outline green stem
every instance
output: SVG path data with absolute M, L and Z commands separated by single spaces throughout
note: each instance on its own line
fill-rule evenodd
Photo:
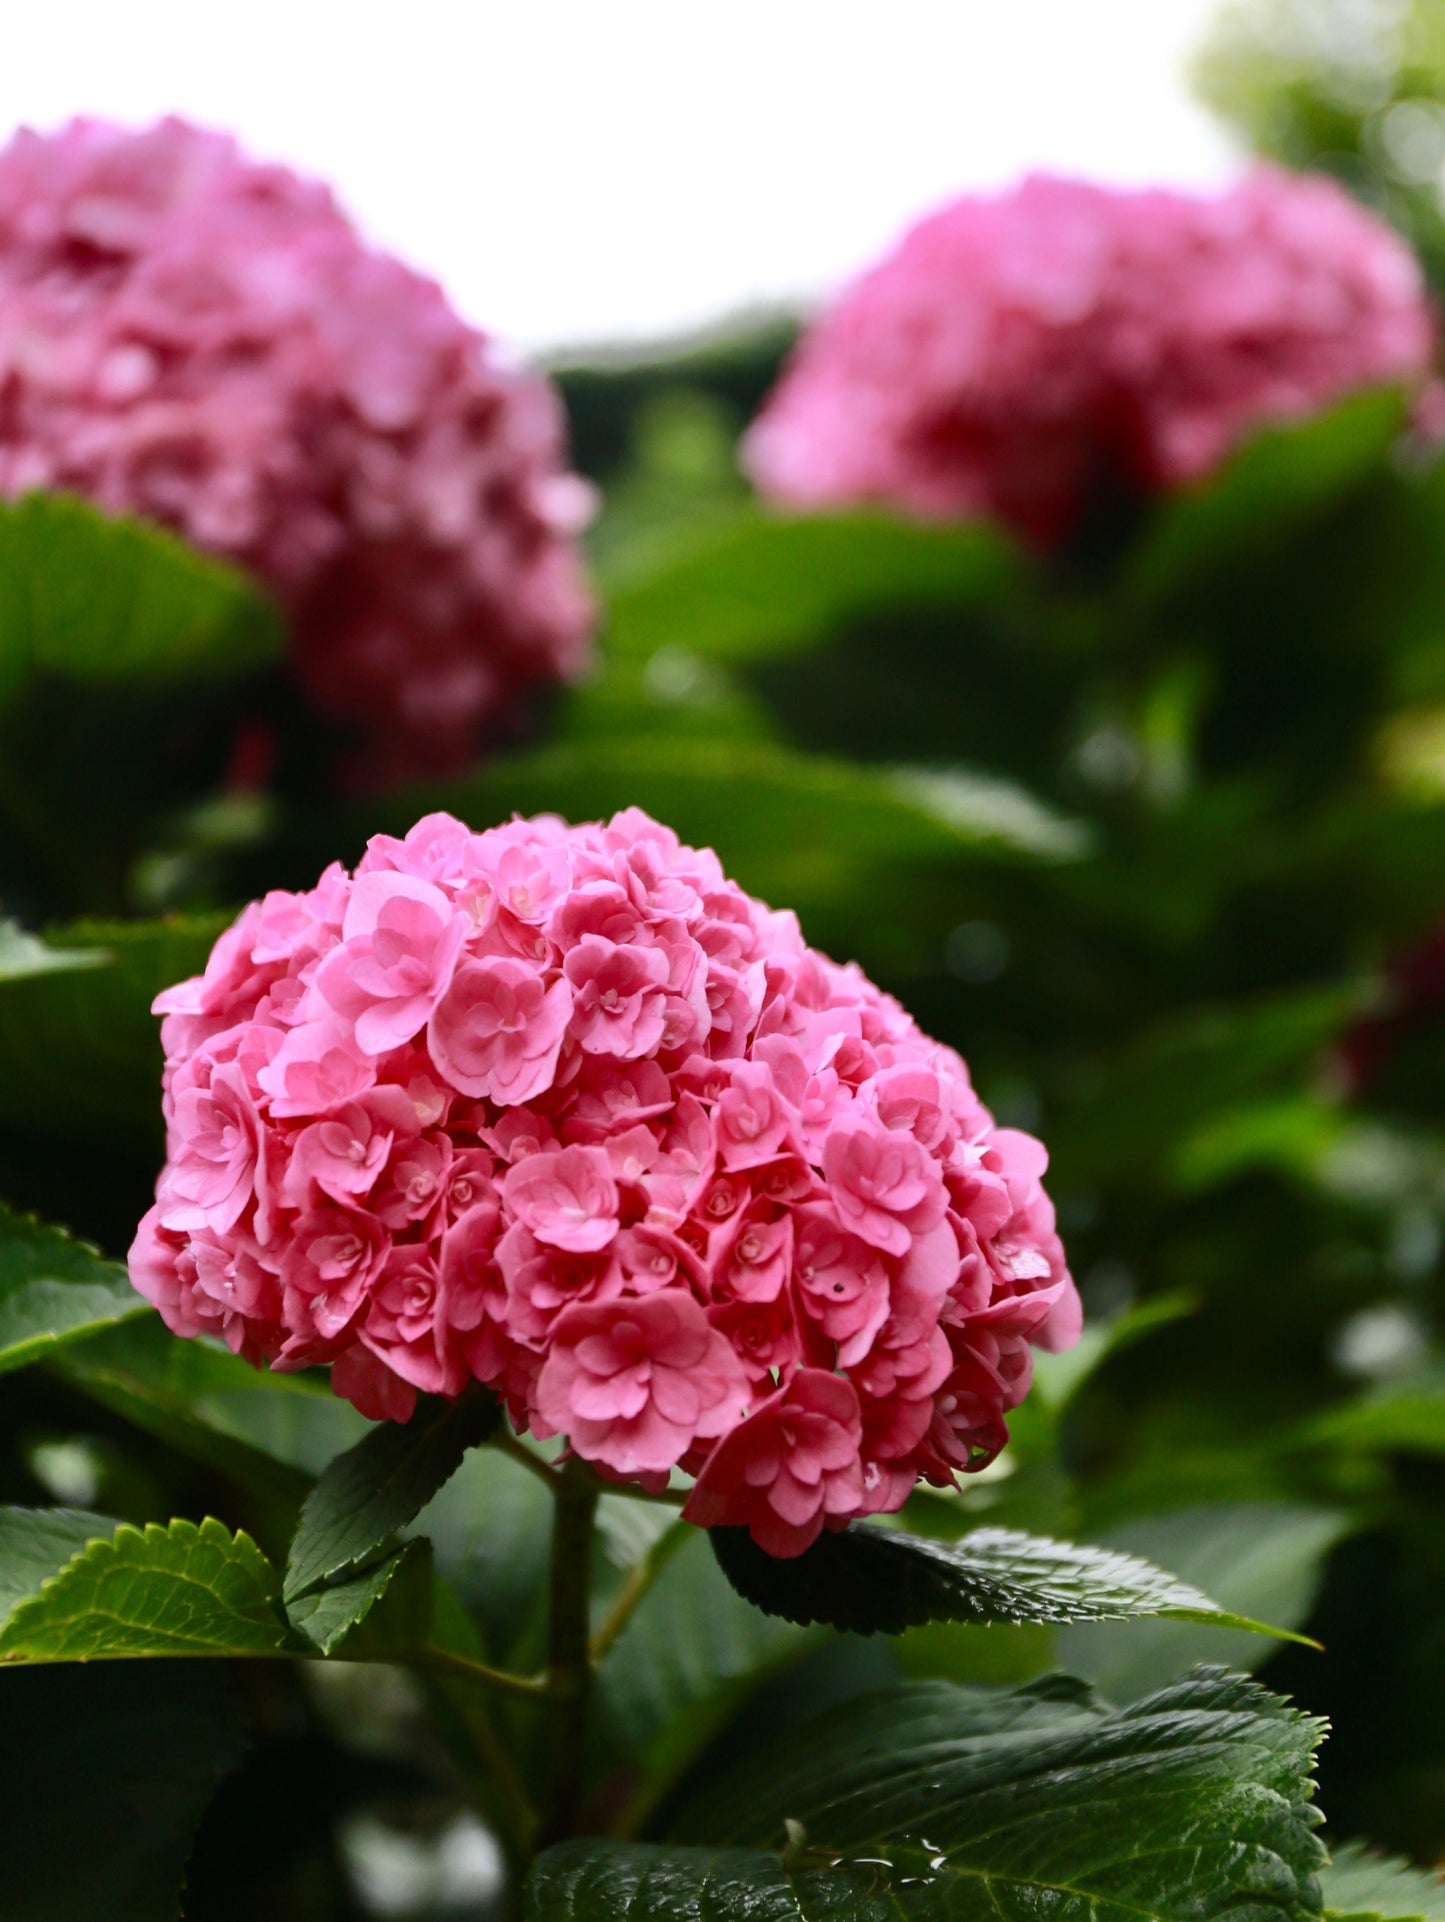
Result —
M 628 1624 L 634 1612 L 650 1591 L 658 1575 L 669 1560 L 676 1545 L 672 1537 L 684 1528 L 681 1523 L 674 1523 L 646 1555 L 630 1570 L 610 1612 L 592 1639 L 591 1656 L 594 1666 L 600 1664 Z
M 589 1647 L 591 1551 L 596 1506 L 600 1494 L 595 1478 L 582 1462 L 572 1460 L 557 1477 L 550 1589 L 548 1686 L 552 1696 L 548 1730 L 549 1797 L 542 1838 L 544 1846 L 576 1831 L 584 1781 L 592 1670 Z
M 550 1682 L 547 1676 L 524 1676 L 500 1669 L 448 1650 L 428 1646 L 416 1658 L 417 1665 L 432 1670 L 453 1675 L 501 1692 L 533 1699 L 550 1693 Z
M 560 1471 L 529 1449 L 513 1435 L 505 1423 L 491 1438 L 490 1445 L 516 1462 L 542 1481 L 555 1496 L 561 1478 Z

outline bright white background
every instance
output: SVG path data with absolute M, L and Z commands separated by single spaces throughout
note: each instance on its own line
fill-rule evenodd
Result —
M 1187 95 L 1184 66 L 1212 17 L 1212 0 L 512 0 L 0 0 L 0 137 L 22 123 L 48 128 L 80 110 L 136 122 L 168 110 L 239 131 L 252 151 L 328 176 L 367 232 L 442 280 L 467 316 L 525 349 L 672 334 L 748 306 L 818 294 L 866 261 L 910 218 L 960 188 L 1001 184 L 1029 167 L 1068 169 L 1122 182 L 1212 183 L 1228 175 L 1233 159 L 1224 137 Z

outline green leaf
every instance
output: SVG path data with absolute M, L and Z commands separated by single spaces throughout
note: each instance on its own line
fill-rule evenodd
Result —
M 227 678 L 277 658 L 284 642 L 280 619 L 262 590 L 242 572 L 202 554 L 159 527 L 107 516 L 72 496 L 35 494 L 0 506 L 0 702 L 32 672 L 99 689 L 122 683 Z
M 6 1756 L 3 1906 L 6 1922 L 176 1922 L 196 1827 L 221 1778 L 241 1759 L 245 1746 L 240 1715 L 223 1672 L 205 1663 L 150 1663 L 53 1666 L 9 1673 L 0 1681 L 0 1752 Z
M 1358 393 L 1303 422 L 1263 429 L 1244 442 L 1223 467 L 1199 485 L 1173 494 L 1159 511 L 1150 531 L 1133 556 L 1126 584 L 1129 596 L 1145 610 L 1175 597 L 1243 562 L 1271 553 L 1382 469 L 1389 451 L 1406 425 L 1403 396 L 1394 388 Z
M 327 1468 L 305 1500 L 288 1559 L 284 1589 L 287 1606 L 312 1589 L 358 1571 L 388 1545 L 398 1530 L 410 1523 L 456 1469 L 466 1451 L 487 1439 L 501 1419 L 497 1402 L 488 1392 L 473 1388 L 455 1402 L 424 1398 L 408 1423 L 381 1423 Z
M 862 1634 L 891 1633 L 935 1620 L 983 1625 L 1119 1620 L 1140 1616 L 1162 1616 L 1269 1634 L 1281 1632 L 1222 1610 L 1202 1592 L 1138 1558 L 1109 1549 L 1065 1544 L 1004 1529 L 979 1528 L 954 1543 L 913 1536 L 893 1529 L 855 1523 L 836 1533 L 825 1531 L 811 1547 L 793 1559 L 776 1559 L 757 1547 L 745 1529 L 715 1528 L 709 1532 L 715 1555 L 732 1585 L 757 1607 L 796 1623 L 823 1623 Z
M 283 1555 L 313 1477 L 281 1446 L 295 1427 L 286 1421 L 249 1423 L 236 1417 L 235 1406 L 247 1394 L 267 1403 L 303 1403 L 303 1413 L 322 1416 L 321 1422 L 301 1424 L 310 1441 L 337 1430 L 330 1417 L 333 1398 L 324 1390 L 290 1386 L 294 1378 L 263 1374 L 202 1338 L 186 1341 L 171 1334 L 155 1315 L 118 1326 L 61 1351 L 50 1365 L 69 1385 L 189 1460 L 204 1466 L 249 1495 L 260 1506 L 248 1519 L 267 1553 Z
M 334 1457 L 370 1431 L 371 1423 L 331 1390 L 324 1370 L 284 1373 L 253 1365 L 211 1337 L 180 1338 L 171 1334 L 157 1316 L 93 1337 L 67 1350 L 57 1367 L 69 1381 L 136 1419 L 135 1399 L 144 1399 L 156 1413 L 181 1417 L 203 1425 L 217 1437 L 218 1452 L 208 1459 L 223 1466 L 224 1443 L 239 1442 L 250 1459 L 259 1454 L 300 1473 L 285 1477 L 299 1504 L 313 1479 Z M 112 1389 L 126 1393 L 125 1407 L 108 1398 Z M 243 1485 L 251 1485 L 250 1470 L 240 1476 Z
M 360 1569 L 357 1573 L 301 1595 L 286 1608 L 288 1620 L 320 1653 L 331 1656 L 387 1593 L 407 1557 L 423 1545 L 416 1542 L 407 1542 Z
M 992 600 L 1016 586 L 1022 570 L 1019 558 L 999 533 L 982 523 L 933 526 L 878 514 L 781 517 L 754 510 L 742 512 L 709 538 L 614 594 L 609 608 L 608 647 L 619 654 L 648 656 L 679 643 L 699 656 L 735 663 L 769 657 L 815 643 L 841 616 L 904 604 L 953 606 L 971 601 Z
M 122 1524 L 111 1539 L 92 1542 L 16 1607 L 0 1631 L 0 1664 L 76 1661 L 153 1656 L 254 1656 L 286 1653 L 287 1639 L 278 1606 L 277 1572 L 245 1533 L 231 1534 L 220 1522 L 208 1518 L 199 1525 L 183 1520 L 138 1529 Z
M 50 972 L 0 983 L 0 1126 L 106 1152 L 154 1170 L 164 1150 L 159 1084 L 162 1062 L 158 1022 L 149 1009 L 159 991 L 201 970 L 228 917 L 216 915 L 133 923 L 85 922 L 61 930 L 57 943 L 75 951 L 99 951 L 96 966 L 83 972 Z
M 0 1373 L 20 1367 L 63 1344 L 130 1317 L 153 1312 L 131 1286 L 125 1267 L 103 1259 L 96 1250 L 58 1230 L 0 1205 Z
M 1194 1507 L 1113 1528 L 1101 1538 L 1109 1548 L 1164 1563 L 1183 1577 L 1205 1582 L 1226 1606 L 1289 1631 L 1301 1628 L 1310 1613 L 1330 1550 L 1352 1529 L 1351 1518 L 1336 1512 L 1278 1504 Z M 1223 1636 L 1189 1624 L 1188 1619 L 1121 1625 L 1077 1625 L 1064 1630 L 1056 1643 L 1058 1660 L 1115 1699 L 1131 1699 L 1160 1685 L 1195 1662 L 1216 1655 L 1228 1663 L 1256 1667 L 1267 1661 L 1278 1645 L 1255 1634 L 1230 1633 Z
M 112 1518 L 82 1510 L 67 1508 L 34 1509 L 8 1507 L 0 1509 L 0 1624 L 4 1623 L 16 1609 L 93 1540 L 111 1540 L 119 1524 Z
M 1095 1922 L 1263 1921 L 1318 1915 L 1321 1847 L 1313 1833 L 1310 1768 L 1321 1727 L 1237 1676 L 1206 1670 L 1122 1712 L 1098 1704 L 1083 1687 L 1059 1677 L 1010 1693 L 925 1683 L 850 1702 L 804 1725 L 707 1791 L 682 1817 L 675 1844 L 571 1842 L 549 1850 L 536 1863 L 528 1888 L 528 1922 L 696 1922 L 744 1914 L 756 1922 L 941 1922 L 1027 1922 L 1048 1915 L 1088 1914 Z
M 1377 1453 L 1399 1452 L 1432 1455 L 1445 1454 L 1445 1388 L 1436 1392 L 1415 1388 L 1369 1394 L 1330 1410 L 1299 1427 L 1297 1434 L 1301 1446 L 1312 1450 L 1323 1446 Z
M 1320 1872 L 1326 1913 L 1335 1917 L 1367 1915 L 1389 1918 L 1420 1918 L 1424 1922 L 1445 1922 L 1445 1884 L 1439 1874 L 1416 1868 L 1403 1860 L 1369 1851 L 1362 1843 L 1349 1842 L 1333 1850 L 1331 1862 Z

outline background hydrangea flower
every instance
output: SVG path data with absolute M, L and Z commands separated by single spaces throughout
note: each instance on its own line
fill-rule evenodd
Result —
M 565 471 L 561 404 L 541 377 L 506 365 L 487 341 L 453 314 L 438 286 L 363 244 L 323 185 L 244 158 L 231 138 L 168 119 L 140 133 L 82 120 L 49 137 L 22 131 L 0 155 L 0 493 L 70 489 L 110 512 L 144 515 L 254 572 L 277 594 L 293 621 L 292 668 L 317 712 L 359 736 L 358 772 L 372 780 L 461 764 L 522 687 L 571 673 L 582 659 L 592 613 L 570 536 L 587 513 L 586 485 Z
M 178 1334 L 215 1333 L 252 1360 L 286 1370 L 331 1363 L 333 1386 L 370 1416 L 406 1419 L 418 1390 L 454 1396 L 474 1377 L 500 1391 L 519 1430 L 558 1435 L 612 1476 L 652 1478 L 678 1467 L 699 1478 L 686 1512 L 699 1523 L 745 1525 L 770 1553 L 797 1554 L 827 1525 L 901 1505 L 920 1476 L 941 1483 L 992 1458 L 1030 1381 L 1031 1346 L 1064 1347 L 1079 1333 L 1079 1306 L 1041 1180 L 1046 1156 L 1033 1138 L 994 1126 L 957 1054 L 925 1037 L 895 1000 L 804 944 L 795 917 L 770 910 L 726 879 L 717 860 L 635 810 L 577 829 L 549 816 L 475 833 L 445 814 L 371 842 L 354 876 L 333 866 L 309 894 L 269 894 L 219 939 L 204 974 L 161 994 L 169 1157 L 130 1255 L 133 1282 Z
M 1424 382 L 1435 337 L 1419 267 L 1406 245 L 1330 180 L 1262 169 L 1230 192 L 1209 198 L 1162 190 L 1119 191 L 1076 180 L 1037 175 L 998 197 L 964 197 L 916 225 L 808 334 L 746 440 L 746 463 L 762 491 L 786 503 L 808 507 L 878 501 L 930 518 L 991 514 L 1039 543 L 1067 535 L 1098 491 L 1157 492 L 1205 476 L 1252 425 L 1300 416 L 1369 383 Z

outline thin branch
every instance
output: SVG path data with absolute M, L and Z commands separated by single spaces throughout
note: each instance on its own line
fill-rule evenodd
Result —
M 490 1439 L 488 1444 L 517 1462 L 545 1484 L 555 1498 L 561 1481 L 560 1472 L 518 1440 L 504 1423 Z
M 532 1699 L 546 1695 L 552 1691 L 547 1676 L 523 1676 L 497 1668 L 449 1650 L 428 1646 L 412 1658 L 417 1666 L 465 1679 L 500 1692 Z
M 650 1590 L 659 1574 L 670 1558 L 675 1544 L 671 1538 L 680 1525 L 674 1523 L 645 1556 L 631 1569 L 608 1615 L 592 1639 L 591 1660 L 595 1666 L 601 1662 L 628 1624 L 633 1614 Z

